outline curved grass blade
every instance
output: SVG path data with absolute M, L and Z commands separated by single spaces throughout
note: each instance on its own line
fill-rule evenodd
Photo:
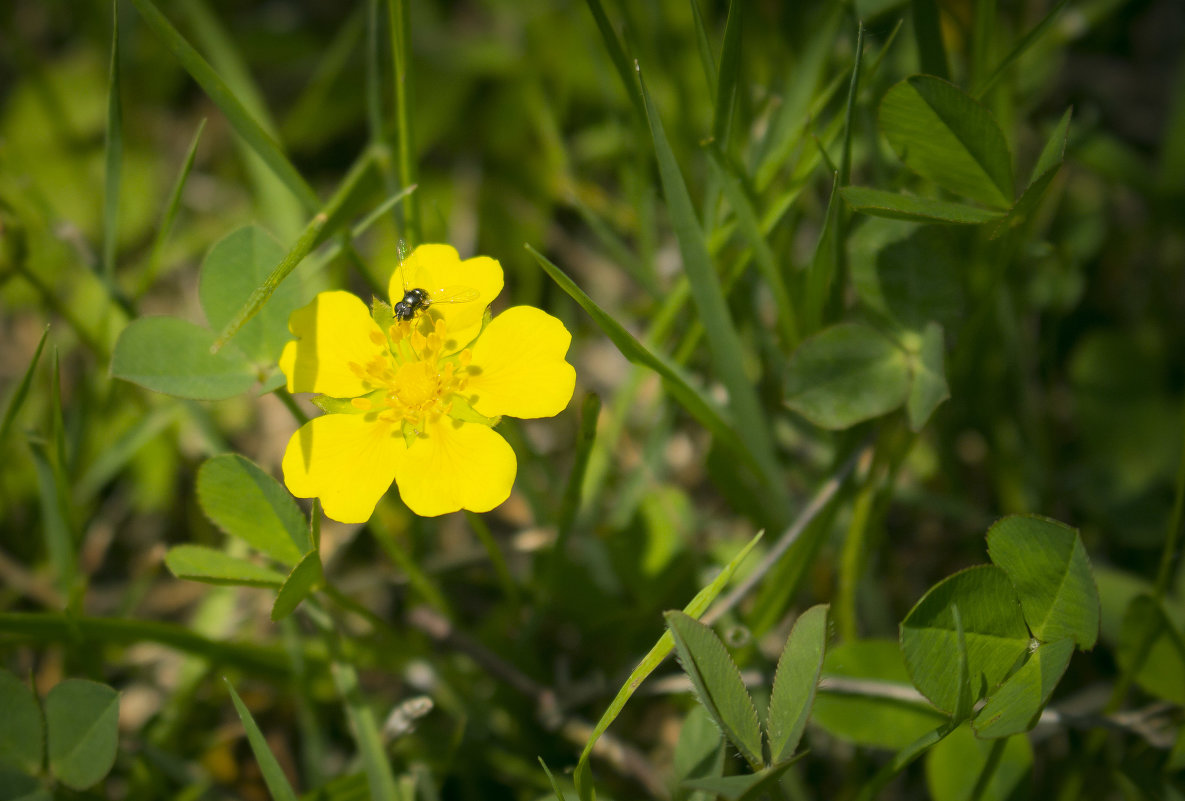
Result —
M 590 315 L 594 321 L 628 360 L 635 364 L 648 367 L 660 375 L 673 395 L 693 417 L 708 429 L 723 445 L 742 458 L 755 469 L 759 467 L 729 424 L 705 394 L 691 386 L 678 367 L 640 342 L 607 312 L 602 309 L 559 268 L 528 244 L 526 248 L 550 277 Z
M 939 223 L 973 225 L 1004 220 L 1006 215 L 1001 211 L 984 209 L 961 203 L 857 186 L 847 186 L 840 189 L 841 196 L 854 210 L 873 216 L 927 223 Z
M 592 801 L 595 795 L 588 763 L 595 743 L 613 722 L 642 682 L 666 657 L 674 647 L 674 641 L 670 632 L 666 631 L 633 671 L 598 722 L 583 750 L 574 774 L 577 790 L 582 801 Z M 765 534 L 761 531 L 728 563 L 715 579 L 700 591 L 683 609 L 683 613 L 698 620 L 729 582 L 733 574 L 749 553 Z
M 715 104 L 713 126 L 713 138 L 722 151 L 726 151 L 735 107 L 741 60 L 741 37 L 744 2 L 730 1 L 722 48 L 719 72 L 716 82 Z
M 744 354 L 736 328 L 732 321 L 684 180 L 668 141 L 656 108 L 638 69 L 638 84 L 643 97 L 659 167 L 660 177 L 694 302 L 704 325 L 713 362 L 728 392 L 730 405 L 739 437 L 760 467 L 760 477 L 771 496 L 771 508 L 783 515 L 788 505 L 772 443 L 769 426 L 751 380 L 744 371 Z
M 140 281 L 137 294 L 141 295 L 149 290 L 158 275 L 165 245 L 176 218 L 185 184 L 194 164 L 198 145 L 207 120 L 203 116 L 194 135 L 165 207 L 165 211 L 155 237 L 147 269 Z
M 709 147 L 710 164 L 737 219 L 738 226 L 753 251 L 755 261 L 773 296 L 777 312 L 777 324 L 779 335 L 787 352 L 793 349 L 798 342 L 797 317 L 781 272 L 776 262 L 773 252 L 762 233 L 755 211 L 737 176 L 724 161 L 718 149 Z
M 263 160 L 307 210 L 317 207 L 317 195 L 288 159 L 272 136 L 268 134 L 243 103 L 205 59 L 175 28 L 151 0 L 132 0 L 144 21 L 158 35 L 165 45 L 177 58 L 185 69 L 224 113 L 234 129 Z
M 976 85 L 971 92 L 972 96 L 978 99 L 984 96 L 1004 74 L 1008 67 L 1022 55 L 1044 34 L 1063 7 L 1067 4 L 1069 0 L 1060 0 L 1057 4 L 1025 35 L 988 76 Z
M 586 4 L 593 16 L 611 61 L 625 91 L 636 111 L 640 120 L 646 120 L 646 113 L 641 96 L 634 81 L 630 63 L 620 42 L 605 13 L 600 0 L 586 0 Z
M 297 801 L 297 797 L 251 714 L 228 679 L 223 677 L 228 689 L 237 713 L 246 731 L 247 738 L 273 801 Z
M 49 326 L 43 332 L 31 361 L 6 407 L 3 416 L 0 420 L 0 446 L 4 442 L 15 419 L 27 397 L 34 373 L 48 336 Z
M 708 36 L 705 22 L 697 0 L 688 0 L 691 7 L 695 30 L 697 49 L 708 86 L 710 95 L 715 97 L 717 93 L 717 67 Z

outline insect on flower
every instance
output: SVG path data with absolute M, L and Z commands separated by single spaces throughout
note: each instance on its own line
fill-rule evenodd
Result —
M 488 511 L 508 499 L 518 467 L 514 451 L 495 429 L 504 415 L 526 419 L 555 416 L 567 406 L 574 391 L 575 371 L 565 358 L 572 337 L 560 320 L 534 307 L 517 305 L 491 317 L 486 309 L 503 288 L 503 270 L 496 260 L 482 256 L 461 260 L 455 248 L 441 244 L 419 245 L 392 274 L 388 290 L 395 307 L 377 301 L 368 309 L 361 299 L 344 291 L 323 291 L 308 305 L 293 312 L 288 325 L 295 338 L 286 345 L 279 361 L 290 391 L 320 394 L 313 402 L 327 413 L 304 424 L 290 439 L 282 463 L 286 486 L 299 498 L 320 497 L 326 516 L 344 522 L 364 522 L 393 482 L 408 509 L 427 517 L 461 510 Z
M 453 285 L 431 289 L 416 287 L 409 287 L 404 266 L 406 254 L 406 244 L 401 240 L 398 246 L 398 269 L 403 289 L 402 298 L 394 304 L 393 309 L 395 319 L 402 322 L 410 321 L 433 305 L 451 303 L 467 303 L 477 300 L 481 295 L 476 288 L 459 285 Z

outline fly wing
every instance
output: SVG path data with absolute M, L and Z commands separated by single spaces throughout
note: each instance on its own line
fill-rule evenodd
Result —
M 462 303 L 469 302 L 479 299 L 480 293 L 477 289 L 460 285 L 452 285 L 429 291 L 429 304 L 446 303 Z

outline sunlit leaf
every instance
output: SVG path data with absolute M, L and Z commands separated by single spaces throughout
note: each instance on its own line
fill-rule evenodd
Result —
M 1081 650 L 1093 647 L 1098 638 L 1100 603 L 1085 548 L 1076 530 L 1056 521 L 1036 516 L 1014 515 L 1003 519 L 994 524 L 987 534 L 988 551 L 992 561 L 1005 571 L 1016 589 L 1026 621 L 1034 636 L 1046 643 L 1071 636 Z
M 240 538 L 258 550 L 287 565 L 295 565 L 310 549 L 307 522 L 292 497 L 278 481 L 245 457 L 235 454 L 224 454 L 205 461 L 198 472 L 196 491 L 199 502 L 206 515 L 225 533 Z
M 902 160 L 914 171 L 950 191 L 999 209 L 1011 208 L 1014 198 L 1011 155 L 1003 134 L 991 113 L 981 104 L 947 81 L 932 76 L 916 75 L 898 83 L 886 93 L 881 103 L 879 117 L 881 130 Z
M 754 767 L 763 764 L 761 732 L 754 704 L 743 684 L 739 670 L 721 641 L 710 628 L 682 613 L 672 611 L 665 616 L 684 670 L 691 680 L 699 699 L 727 737 L 738 749 L 743 757 Z
M 958 659 L 957 632 L 953 608 L 958 607 L 967 650 L 967 663 L 973 702 L 987 695 L 998 686 L 1028 650 L 1030 639 L 1015 591 L 1006 573 L 998 567 L 983 564 L 955 574 L 931 588 L 907 615 L 901 626 L 901 646 L 911 678 L 918 690 L 940 709 L 953 712 L 957 706 L 960 688 L 957 674 L 950 669 Z

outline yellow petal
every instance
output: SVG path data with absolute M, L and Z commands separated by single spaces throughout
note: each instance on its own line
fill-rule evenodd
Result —
M 575 369 L 564 360 L 572 336 L 558 319 L 534 307 L 519 306 L 510 308 L 492 320 L 473 347 L 471 365 L 477 372 L 470 378 L 466 392 L 474 394 L 473 409 L 486 416 L 507 415 L 522 418 L 554 416 L 566 407 L 574 391 Z
M 341 291 L 321 292 L 310 304 L 293 312 L 289 320 L 289 330 L 298 338 L 286 344 L 278 364 L 287 377 L 287 387 L 290 392 L 315 392 L 339 398 L 349 398 L 364 394 L 375 388 L 366 385 L 349 365 L 365 366 L 377 357 L 386 360 L 389 355 L 385 335 L 374 322 L 366 305 L 356 295 Z
M 503 272 L 499 262 L 489 257 L 476 257 L 461 261 L 457 252 L 452 246 L 441 244 L 425 244 L 417 247 L 404 261 L 401 269 L 397 267 L 390 280 L 389 295 L 393 304 L 401 300 L 406 291 L 415 288 L 425 289 L 431 298 L 440 301 L 431 304 L 432 313 L 445 321 L 448 328 L 448 338 L 457 342 L 453 350 L 461 348 L 473 340 L 480 330 L 485 309 L 500 292 L 503 286 Z M 446 302 L 449 297 L 457 297 L 459 302 Z
M 285 483 L 294 496 L 305 498 L 320 497 L 326 516 L 344 523 L 362 523 L 368 520 L 378 501 L 387 490 L 407 452 L 399 425 L 378 420 L 375 415 L 328 414 L 314 419 L 295 432 L 289 442 L 282 463 Z
M 514 452 L 503 438 L 485 425 L 456 421 L 442 416 L 437 422 L 427 424 L 423 436 L 416 439 L 398 465 L 396 479 L 402 499 L 411 511 L 422 516 L 435 516 L 464 509 L 477 512 L 489 511 L 508 499 L 518 466 Z

